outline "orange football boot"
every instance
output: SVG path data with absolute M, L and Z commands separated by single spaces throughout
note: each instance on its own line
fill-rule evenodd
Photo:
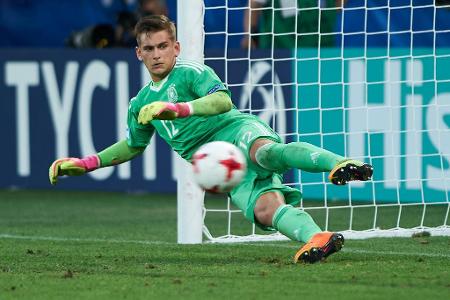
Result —
M 343 246 L 344 242 L 344 238 L 342 234 L 338 233 L 328 232 L 322 232 L 316 234 L 303 246 L 297 252 L 294 257 L 294 262 L 313 263 L 318 262 L 323 260 L 330 255 L 334 253 L 339 251 Z

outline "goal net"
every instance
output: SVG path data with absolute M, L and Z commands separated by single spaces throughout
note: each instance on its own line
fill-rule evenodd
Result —
M 330 184 L 325 173 L 307 173 L 295 169 L 285 174 L 285 184 L 302 190 L 303 196 L 299 209 L 307 210 L 323 230 L 342 232 L 348 238 L 363 238 L 385 236 L 410 236 L 415 233 L 428 232 L 433 235 L 450 235 L 449 217 L 450 161 L 450 24 L 450 6 L 444 1 L 409 1 L 345 1 L 344 7 L 335 6 L 338 1 L 256 0 L 251 5 L 244 1 L 205 1 L 205 63 L 213 67 L 231 90 L 233 102 L 242 111 L 258 115 L 278 132 L 286 142 L 305 141 L 345 156 L 365 161 L 374 166 L 374 180 L 364 183 L 354 183 L 341 187 Z M 244 219 L 241 212 L 228 199 L 206 195 L 203 210 L 203 233 L 208 241 L 221 242 L 286 239 L 281 234 L 264 232 Z M 250 12 L 244 29 L 246 11 Z

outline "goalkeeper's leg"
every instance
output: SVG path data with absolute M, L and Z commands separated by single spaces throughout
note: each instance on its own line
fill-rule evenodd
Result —
M 358 180 L 363 182 L 372 178 L 373 169 L 371 165 L 355 160 L 347 159 L 329 151 L 304 142 L 294 142 L 286 144 L 276 143 L 267 139 L 257 139 L 252 146 L 251 153 L 252 160 L 265 169 L 277 172 L 282 173 L 291 168 L 295 168 L 310 172 L 330 172 L 329 178 L 332 183 L 338 185 L 343 185 L 350 181 Z
M 338 233 L 327 232 L 323 232 L 314 221 L 309 214 L 303 211 L 286 204 L 282 193 L 273 191 L 262 194 L 258 199 L 254 208 L 255 219 L 261 224 L 265 226 L 269 226 L 274 228 L 292 240 L 305 243 L 305 245 L 298 250 L 294 257 L 294 262 L 314 263 L 322 260 L 341 249 L 345 240 L 342 235 Z

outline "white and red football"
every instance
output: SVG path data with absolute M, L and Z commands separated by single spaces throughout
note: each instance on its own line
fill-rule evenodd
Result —
M 226 193 L 232 190 L 237 185 L 238 185 L 245 175 L 247 170 L 246 159 L 241 150 L 236 146 L 230 143 L 222 141 L 215 141 L 203 145 L 193 154 L 192 163 L 195 182 L 203 189 L 208 192 L 215 193 Z

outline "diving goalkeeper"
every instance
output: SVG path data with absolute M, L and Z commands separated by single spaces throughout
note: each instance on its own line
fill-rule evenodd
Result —
M 340 233 L 323 232 L 308 213 L 293 207 L 299 204 L 302 196 L 299 190 L 283 185 L 282 174 L 291 168 L 295 168 L 310 172 L 329 172 L 329 179 L 333 184 L 342 185 L 354 180 L 365 181 L 371 179 L 373 167 L 360 161 L 348 159 L 313 145 L 303 142 L 283 143 L 277 133 L 254 115 L 239 112 L 232 104 L 229 91 L 210 67 L 195 62 L 177 59 L 180 52 L 180 45 L 176 38 L 176 27 L 166 16 L 152 16 L 142 18 L 135 27 L 137 42 L 136 52 L 137 58 L 143 62 L 151 76 L 151 80 L 129 103 L 127 122 L 128 128 L 127 138 L 112 145 L 97 154 L 82 158 L 62 158 L 54 161 L 49 170 L 49 178 L 52 185 L 56 184 L 59 176 L 70 175 L 81 175 L 101 168 L 115 165 L 131 160 L 142 153 L 156 131 L 184 159 L 190 161 L 194 152 L 203 144 L 214 141 L 228 141 L 239 147 L 247 157 L 248 171 L 243 181 L 230 192 L 231 201 L 241 209 L 246 218 L 264 230 L 277 230 L 292 240 L 305 243 L 294 256 L 294 262 L 314 263 L 322 260 L 331 254 L 340 250 L 344 242 L 344 238 Z

